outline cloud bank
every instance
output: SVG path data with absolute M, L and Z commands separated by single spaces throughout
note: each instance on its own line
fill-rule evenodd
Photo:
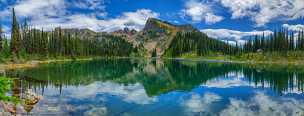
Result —
M 299 32 L 300 31 L 304 31 L 304 25 L 300 24 L 295 25 L 283 24 L 283 28 L 287 29 L 291 31 L 295 31 Z
M 223 20 L 223 16 L 215 15 L 212 9 L 216 9 L 218 7 L 225 8 L 229 10 L 229 14 L 231 19 L 240 19 L 247 18 L 254 22 L 256 27 L 264 26 L 270 22 L 274 20 L 278 20 L 285 21 L 298 19 L 304 16 L 304 0 L 212 0 L 190 0 L 185 3 L 185 9 L 181 11 L 183 11 L 186 16 L 190 16 L 194 22 L 200 21 L 204 20 L 206 24 L 211 24 L 219 22 Z
M 237 42 L 241 44 L 245 43 L 250 37 L 257 35 L 263 35 L 267 36 L 273 33 L 273 32 L 269 30 L 261 31 L 257 31 L 245 32 L 233 30 L 225 29 L 203 29 L 205 30 L 201 30 L 201 32 L 205 33 L 210 37 L 221 40 L 224 40 Z
M 249 18 L 256 23 L 256 26 L 263 26 L 271 21 L 275 19 L 284 20 L 291 20 L 300 18 L 304 16 L 304 1 L 302 0 L 220 0 L 221 5 L 229 9 L 232 14 L 232 19 L 242 18 L 247 17 Z
M 156 18 L 160 15 L 159 14 L 148 9 L 138 9 L 135 11 L 122 13 L 122 15 L 116 17 L 108 18 L 105 9 L 106 8 L 104 0 L 80 1 L 58 0 L 23 0 L 21 1 L 17 1 L 14 6 L 9 6 L 4 10 L 0 12 L 1 15 L 7 17 L 4 19 L 10 19 L 11 13 L 11 8 L 14 7 L 17 15 L 21 17 L 21 19 L 25 18 L 29 18 L 29 23 L 36 28 L 43 28 L 47 30 L 51 30 L 55 27 L 72 28 L 87 28 L 91 29 L 95 31 L 104 31 L 109 32 L 113 31 L 127 27 L 133 29 L 138 30 L 142 29 L 147 19 L 151 17 Z M 82 12 L 75 10 L 73 12 L 68 9 L 77 9 L 84 10 L 87 12 Z

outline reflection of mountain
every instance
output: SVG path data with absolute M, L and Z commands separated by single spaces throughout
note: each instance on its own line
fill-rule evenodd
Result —
M 269 87 L 279 93 L 286 92 L 295 89 L 303 92 L 304 80 L 304 70 L 294 70 L 290 71 L 286 70 L 286 67 L 278 68 L 268 68 L 266 67 L 258 68 L 250 66 L 237 64 L 213 63 L 209 63 L 185 61 L 179 61 L 167 60 L 163 61 L 157 60 L 156 61 L 135 59 L 134 60 L 124 59 L 117 60 L 113 59 L 106 59 L 108 60 L 89 61 L 66 63 L 56 63 L 43 66 L 33 69 L 14 71 L 8 71 L 8 74 L 12 76 L 18 76 L 25 80 L 23 85 L 27 84 L 34 87 L 44 88 L 49 84 L 59 88 L 70 85 L 88 85 L 98 81 L 110 81 L 127 85 L 139 83 L 144 87 L 148 95 L 149 96 L 153 96 L 176 90 L 190 90 L 202 84 L 204 84 L 211 80 L 219 79 L 218 83 L 220 83 L 221 79 L 234 78 L 228 75 L 232 72 L 236 72 L 244 75 L 245 80 L 238 80 L 241 81 L 246 81 L 256 86 Z

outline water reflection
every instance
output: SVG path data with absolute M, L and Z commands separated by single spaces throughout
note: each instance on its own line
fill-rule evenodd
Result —
M 17 78 L 14 82 L 11 94 L 16 97 L 24 101 L 29 104 L 21 103 L 20 109 L 25 109 L 25 111 L 19 110 L 16 105 L 16 114 L 46 114 L 69 115 L 143 115 L 171 115 L 173 114 L 180 115 L 271 115 L 275 114 L 282 115 L 304 115 L 304 96 L 303 92 L 304 78 L 304 71 L 301 67 L 291 66 L 272 66 L 268 65 L 262 66 L 239 64 L 196 62 L 188 61 L 164 60 L 119 59 L 106 59 L 108 60 L 87 61 L 64 63 L 54 63 L 41 66 L 33 69 L 13 70 L 6 71 L 6 75 Z

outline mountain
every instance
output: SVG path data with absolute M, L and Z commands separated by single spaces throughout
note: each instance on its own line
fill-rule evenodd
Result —
M 110 39 L 113 37 L 118 37 L 118 38 L 126 40 L 127 42 L 132 44 L 134 48 L 138 49 L 138 55 L 146 57 L 150 57 L 155 56 L 160 57 L 164 56 L 165 52 L 169 49 L 172 44 L 177 44 L 177 41 L 181 42 L 187 42 L 187 45 L 188 46 L 201 46 L 196 44 L 198 44 L 198 40 L 203 39 L 207 40 L 208 39 L 207 35 L 201 32 L 200 31 L 189 24 L 185 25 L 175 25 L 168 22 L 153 18 L 149 18 L 146 23 L 144 27 L 141 31 L 138 31 L 126 28 L 124 29 L 115 31 L 110 33 L 102 32 L 95 32 L 89 29 L 61 29 L 61 31 L 65 33 L 69 33 L 73 34 L 76 33 L 83 39 L 96 39 L 100 40 L 105 39 Z M 178 40 L 174 40 L 182 37 L 177 37 L 177 34 L 182 35 L 188 33 L 197 35 L 199 36 L 193 37 L 188 37 L 184 36 L 185 39 L 182 41 Z M 195 42 L 190 45 L 187 41 L 187 38 L 192 38 L 192 40 L 190 40 Z M 181 46 L 185 48 L 185 44 Z M 56 28 L 56 30 L 60 29 L 61 28 Z M 193 47 L 190 48 L 193 49 Z
M 199 30 L 195 29 L 193 26 L 189 25 L 175 25 L 168 22 L 153 18 L 149 18 L 146 23 L 145 27 L 137 38 L 140 39 L 144 39 L 142 40 L 137 40 L 140 41 L 144 41 L 143 44 L 144 47 L 147 51 L 147 56 L 151 56 L 154 51 L 156 50 L 156 53 L 158 57 L 161 57 L 164 53 L 166 49 L 168 49 L 169 46 L 173 40 L 177 32 L 185 32 L 198 31 L 199 33 Z
M 152 31 L 156 31 L 161 33 L 162 32 L 166 30 L 171 31 L 194 31 L 198 30 L 193 27 L 193 26 L 189 24 L 185 25 L 175 25 L 168 22 L 153 18 L 149 18 L 147 21 L 145 26 L 143 30 L 145 32 Z
M 58 27 L 54 29 L 56 30 L 54 31 L 60 31 L 60 29 L 63 33 L 68 34 L 76 34 L 80 37 L 79 38 L 85 39 L 86 38 L 95 38 L 98 34 L 98 33 L 86 28 L 86 29 L 70 28 L 66 28 L 62 29 Z

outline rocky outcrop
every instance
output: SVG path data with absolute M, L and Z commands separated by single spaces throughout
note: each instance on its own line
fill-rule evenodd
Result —
M 148 56 L 152 57 L 152 51 L 153 53 L 155 49 L 157 53 L 157 57 L 162 57 L 165 51 L 169 46 L 173 40 L 177 32 L 181 32 L 200 31 L 196 29 L 191 25 L 175 25 L 168 22 L 159 20 L 154 18 L 149 18 L 147 21 L 145 26 L 143 30 L 142 31 L 143 37 L 146 38 L 143 44 L 148 53 Z

